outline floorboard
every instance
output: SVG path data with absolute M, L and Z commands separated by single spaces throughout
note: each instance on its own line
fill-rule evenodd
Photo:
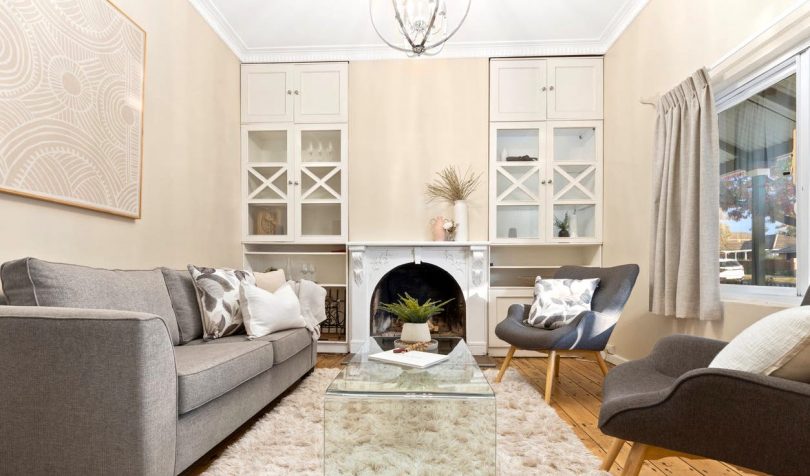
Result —
M 595 362 L 580 357 L 570 358 L 562 357 L 560 365 L 560 381 L 555 383 L 551 404 L 561 419 L 571 426 L 574 432 L 588 450 L 601 459 L 609 448 L 612 438 L 602 434 L 597 425 L 599 409 L 601 405 L 601 392 L 603 377 Z M 759 473 L 749 473 L 733 466 L 712 460 L 691 460 L 679 458 L 668 458 L 645 463 L 640 474 L 644 476 L 689 475 L 752 476 Z M 515 369 L 542 394 L 545 386 L 546 358 L 515 358 L 510 367 Z M 271 404 L 182 474 L 193 475 L 201 474 L 218 456 L 228 445 L 234 442 L 249 429 L 252 424 L 273 407 Z M 319 354 L 316 368 L 339 368 L 346 356 L 345 354 Z M 621 472 L 623 463 L 629 452 L 629 444 L 625 444 L 611 470 L 611 474 L 618 476 Z M 493 359 L 500 365 L 502 358 Z

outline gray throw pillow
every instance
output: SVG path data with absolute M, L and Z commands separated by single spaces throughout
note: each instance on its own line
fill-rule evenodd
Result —
M 245 282 L 255 285 L 255 279 L 251 272 L 228 269 L 221 269 L 188 265 L 188 269 L 192 277 L 199 302 L 203 329 L 203 338 L 207 340 L 220 338 L 237 333 L 243 328 L 243 319 L 239 303 L 241 282 Z
M 600 278 L 578 280 L 574 279 L 544 279 L 537 277 L 535 282 L 534 299 L 526 324 L 535 327 L 550 329 L 556 329 L 569 323 L 582 312 L 591 310 L 591 304 L 594 293 L 599 283 Z

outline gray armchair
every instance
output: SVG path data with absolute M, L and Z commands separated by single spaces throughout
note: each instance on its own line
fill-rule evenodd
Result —
M 601 278 L 593 297 L 591 311 L 583 312 L 570 323 L 557 329 L 549 330 L 524 325 L 530 306 L 517 304 L 510 306 L 507 317 L 496 326 L 495 332 L 498 337 L 511 345 L 495 381 L 500 382 L 516 350 L 521 349 L 547 352 L 549 356 L 545 397 L 546 402 L 550 402 L 554 380 L 559 370 L 559 357 L 561 353 L 575 353 L 593 356 L 604 374 L 607 374 L 607 367 L 600 353 L 605 347 L 634 286 L 639 270 L 637 265 L 631 264 L 608 268 L 600 268 L 573 266 L 562 266 L 554 275 L 554 279 L 578 279 Z
M 645 460 L 673 456 L 717 459 L 753 470 L 786 475 L 807 474 L 810 463 L 810 384 L 732 370 L 706 368 L 726 343 L 716 340 L 684 335 L 673 335 L 660 340 L 648 357 L 621 365 L 610 371 L 605 380 L 599 426 L 603 433 L 616 438 L 601 467 L 608 471 L 626 440 L 633 443 L 622 474 L 636 476 Z

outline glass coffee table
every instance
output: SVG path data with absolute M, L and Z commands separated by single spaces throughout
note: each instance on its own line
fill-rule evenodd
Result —
M 492 475 L 496 473 L 496 411 L 495 394 L 462 339 L 443 339 L 437 351 L 450 356 L 447 360 L 426 369 L 417 369 L 369 360 L 368 355 L 393 348 L 393 339 L 375 337 L 370 339 L 342 370 L 326 391 L 324 403 L 324 472 L 328 475 L 351 474 L 447 474 Z

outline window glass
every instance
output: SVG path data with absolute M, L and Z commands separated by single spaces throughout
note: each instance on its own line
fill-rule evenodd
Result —
M 796 78 L 795 73 L 719 114 L 720 164 L 720 279 L 723 283 L 766 286 L 796 287 L 796 187 L 797 183 L 795 145 L 796 121 Z

